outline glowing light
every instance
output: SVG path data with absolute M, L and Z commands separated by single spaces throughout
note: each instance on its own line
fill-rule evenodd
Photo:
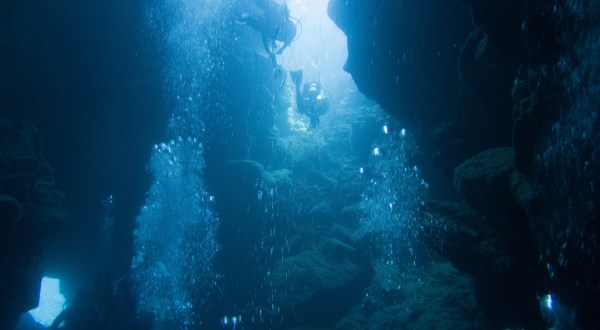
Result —
M 384 134 L 388 134 L 388 128 L 386 124 L 385 126 L 384 124 L 383 129 Z
M 374 147 L 376 148 L 373 148 L 373 155 L 375 156 L 379 156 L 380 154 L 380 149 L 378 147 Z
M 545 305 L 549 311 L 553 309 L 553 302 L 552 295 L 550 294 L 548 294 L 543 297 L 544 306 Z
M 223 316 L 221 319 L 221 325 L 225 328 L 229 328 L 230 325 L 232 329 L 236 329 L 238 325 L 240 325 L 242 321 L 242 316 L 240 315 L 236 315 L 238 316 L 230 316 L 232 317 L 227 316 Z
M 364 174 L 364 168 L 362 167 L 359 168 L 359 173 L 362 174 Z
M 232 322 L 234 329 L 235 329 L 237 325 L 241 322 L 241 314 L 240 316 L 236 316 L 232 317 Z
M 309 1 L 295 0 L 288 0 L 287 2 L 290 12 L 290 16 L 297 26 L 298 32 L 294 41 L 278 58 L 278 63 L 289 69 L 303 69 L 305 78 L 312 79 L 318 76 L 323 77 L 331 77 L 339 76 L 347 59 L 347 49 L 346 36 L 327 15 L 328 0 L 313 0 Z M 330 88 L 335 84 L 330 78 L 326 82 Z
M 406 135 L 406 131 L 403 127 L 403 129 L 401 129 L 401 136 L 405 136 Z
M 55 278 L 43 277 L 41 284 L 39 306 L 29 312 L 36 321 L 46 326 L 50 326 L 56 317 L 63 309 L 65 298 L 60 292 L 60 280 Z

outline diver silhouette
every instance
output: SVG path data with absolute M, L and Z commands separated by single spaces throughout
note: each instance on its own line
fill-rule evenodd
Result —
M 276 63 L 276 55 L 280 55 L 292 42 L 295 39 L 297 31 L 296 25 L 291 21 L 288 5 L 274 0 L 255 0 L 256 5 L 263 10 L 263 15 L 245 13 L 236 21 L 240 23 L 246 24 L 260 32 L 264 49 L 275 66 Z
M 108 275 L 96 276 L 95 281 L 95 290 L 93 291 L 86 289 L 80 289 L 72 300 L 67 303 L 67 307 L 55 318 L 49 329 L 54 330 L 62 329 L 65 330 L 97 330 L 106 329 L 107 323 L 112 311 L 113 285 Z
M 316 81 L 304 84 L 302 93 L 299 89 L 303 79 L 303 73 L 302 69 L 297 71 L 290 71 L 290 75 L 296 87 L 296 100 L 298 112 L 309 116 L 310 120 L 309 129 L 316 129 L 320 123 L 320 116 L 327 111 L 329 107 L 329 103 L 327 98 L 322 90 L 321 82 Z

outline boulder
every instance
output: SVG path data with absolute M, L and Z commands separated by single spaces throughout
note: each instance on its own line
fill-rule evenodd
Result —
M 309 221 L 314 224 L 329 224 L 333 223 L 336 218 L 336 213 L 328 202 L 324 201 L 320 201 L 315 204 L 310 210 L 308 214 Z
M 368 270 L 365 266 L 340 257 L 339 251 L 347 252 L 353 248 L 338 240 L 332 239 L 322 248 L 323 252 L 316 250 L 308 250 L 283 260 L 279 263 L 271 275 L 271 281 L 278 300 L 277 304 L 281 306 L 285 313 L 293 313 L 293 318 L 298 325 L 309 324 L 334 325 L 359 299 L 362 291 L 368 280 Z
M 454 176 L 454 186 L 464 197 L 469 206 L 485 215 L 498 214 L 503 214 L 506 207 L 507 203 L 513 203 L 514 199 L 509 187 L 509 181 L 513 168 L 514 153 L 512 148 L 506 147 L 500 147 L 487 150 L 476 155 L 464 162 L 455 169 Z
M 380 300 L 380 297 L 370 294 L 364 297 L 361 305 L 353 308 L 349 314 L 336 325 L 335 330 L 368 330 L 391 329 L 464 329 L 483 328 L 482 314 L 475 301 L 472 280 L 464 274 L 458 271 L 447 262 L 436 263 L 421 270 L 405 271 L 405 273 L 412 273 L 412 278 L 404 278 L 396 290 L 394 298 L 388 301 Z
M 501 231 L 497 225 L 498 220 L 508 224 L 507 219 L 497 219 L 492 221 L 464 204 L 435 202 L 430 201 L 424 209 L 426 215 L 423 224 L 425 242 L 435 251 L 446 258 L 458 269 L 473 277 L 477 301 L 490 324 L 496 328 L 507 324 L 514 326 L 526 324 L 533 328 L 540 326 L 542 322 L 538 306 L 536 305 L 535 278 L 530 275 L 535 273 L 537 268 L 535 261 L 536 253 L 531 238 L 531 234 L 520 226 L 507 226 L 512 232 Z
M 331 237 L 326 239 L 320 247 L 320 250 L 324 251 L 325 254 L 336 259 L 357 260 L 357 250 L 352 243 L 348 243 L 336 238 Z
M 361 214 L 360 203 L 353 203 L 355 204 L 348 205 L 343 207 L 341 213 L 341 223 L 354 226 L 357 225 Z
M 426 215 L 422 224 L 423 230 L 422 237 L 425 243 L 435 251 L 446 258 L 459 270 L 472 275 L 479 272 L 481 257 L 479 254 L 479 247 L 484 239 L 482 229 L 485 218 L 467 206 L 468 205 L 449 202 L 442 202 L 430 201 L 426 204 L 425 211 Z

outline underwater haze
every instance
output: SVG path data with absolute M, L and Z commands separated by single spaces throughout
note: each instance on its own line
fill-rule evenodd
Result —
M 0 4 L 0 253 L 0 300 L 3 312 L 0 329 L 228 329 L 267 330 L 492 329 L 596 329 L 600 323 L 599 254 L 600 160 L 599 89 L 600 5 L 594 0 L 542 0 L 477 2 L 465 0 L 193 0 L 71 2 L 20 1 Z

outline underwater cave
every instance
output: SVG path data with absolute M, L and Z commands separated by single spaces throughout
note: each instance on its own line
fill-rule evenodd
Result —
M 245 329 L 252 330 L 505 329 L 597 329 L 600 323 L 599 209 L 600 169 L 600 5 L 594 0 L 517 1 L 429 0 L 197 0 L 74 2 L 55 3 L 26 0 L 0 3 L 0 207 L 1 223 L 0 302 L 3 312 L 0 329 Z

